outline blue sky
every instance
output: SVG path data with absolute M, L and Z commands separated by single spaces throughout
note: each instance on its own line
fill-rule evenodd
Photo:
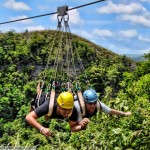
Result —
M 100 3 L 98 3 L 84 7 L 74 10 L 69 11 L 69 24 L 71 32 L 83 37 L 95 43 L 116 53 L 121 54 L 142 54 L 146 53 L 150 51 L 150 0 L 107 0 Z M 0 7 L 0 22 L 3 22 L 23 18 L 44 14 L 55 12 L 57 11 L 57 7 L 68 5 L 69 8 L 78 6 L 96 1 L 97 0 L 84 0 L 80 1 L 76 0 L 1 0 Z M 27 28 L 29 31 L 36 30 L 40 30 L 51 29 L 55 30 L 57 27 L 57 19 L 56 15 L 52 16 L 48 16 L 32 19 L 14 23 L 8 24 L 0 25 L 0 31 L 5 32 L 9 31 L 13 29 L 17 32 L 24 32 Z

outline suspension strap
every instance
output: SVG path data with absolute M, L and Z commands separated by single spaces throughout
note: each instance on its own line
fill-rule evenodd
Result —
M 98 99 L 97 101 L 97 111 L 100 111 L 101 109 L 100 101 Z
M 44 81 L 42 80 L 38 83 L 38 87 L 36 88 L 40 88 L 40 91 L 37 95 L 38 102 L 37 103 L 38 108 L 40 105 L 40 100 L 43 89 L 44 85 Z
M 49 118 L 51 116 L 53 111 L 55 98 L 55 90 L 52 89 L 50 94 L 49 105 L 49 111 L 47 115 Z
M 64 75 L 62 75 L 63 61 L 63 54 L 62 49 L 63 45 L 62 41 L 63 43 L 63 34 L 65 33 L 61 32 L 60 40 L 58 50 L 56 51 L 56 55 L 53 67 L 55 69 L 55 73 L 54 77 L 55 79 L 58 78 L 58 73 L 59 75 L 60 76 L 62 77 Z
M 83 93 L 79 90 L 78 89 L 77 93 L 79 101 L 82 111 L 82 112 L 83 117 L 86 113 L 86 110 L 84 100 L 82 94 Z
M 59 69 L 62 79 L 64 80 L 65 76 L 66 78 L 65 73 L 66 73 L 68 78 L 68 82 L 70 80 L 70 76 L 75 69 L 71 70 L 72 65 L 75 68 L 74 65 L 74 59 L 72 47 L 71 42 L 69 41 L 70 39 L 68 35 L 70 34 L 66 32 L 70 32 L 69 23 L 68 25 L 69 17 L 69 16 L 67 12 L 68 10 L 68 6 L 61 6 L 63 7 L 58 7 L 57 12 L 58 10 L 58 17 L 57 15 L 58 21 L 58 25 L 57 27 L 60 31 L 62 28 L 62 24 L 60 23 L 63 23 L 63 32 L 65 35 L 66 43 L 63 43 L 61 44 L 57 55 L 58 56 L 56 60 L 57 60 L 56 67 L 57 70 L 60 63 L 60 71 Z M 64 53 L 63 49 L 62 51 L 62 46 L 66 51 L 66 53 Z M 61 39 L 62 43 L 63 41 L 63 36 Z M 63 70 L 67 69 L 66 70 L 66 71 Z M 73 60 L 73 64 L 72 62 Z M 59 61 L 59 65 L 58 63 Z M 58 74 L 58 71 L 57 72 Z
M 78 84 L 80 83 L 76 83 L 77 94 L 80 106 L 81 106 L 82 115 L 85 116 L 86 112 L 85 104 L 83 96 L 81 90 L 81 88 Z
M 62 27 L 62 23 L 61 25 L 62 21 L 62 18 L 64 17 L 59 17 L 59 15 L 57 15 L 58 25 L 57 26 L 57 30 L 61 31 Z
M 64 6 L 62 7 L 58 7 L 57 12 L 58 10 L 58 14 L 57 17 L 58 21 L 57 30 L 60 31 L 61 31 L 62 27 L 62 23 L 61 25 L 63 19 L 63 15 L 67 13 L 68 9 L 68 6 Z M 55 37 L 57 37 L 56 34 L 58 33 L 59 35 L 59 32 L 55 32 L 54 39 L 53 38 L 51 49 L 50 48 L 48 59 L 46 64 L 45 71 L 47 69 L 50 62 L 51 57 L 53 49 L 54 49 L 54 45 L 57 38 Z M 56 56 L 57 56 L 54 62 L 53 68 L 56 70 L 57 73 L 58 64 L 58 61 L 61 56 L 60 55 L 61 52 L 60 51 L 62 45 L 60 44 L 59 52 L 58 50 Z M 63 33 L 62 31 L 61 39 L 62 41 Z M 55 75 L 52 77 L 56 77 L 56 72 Z M 47 75 L 44 75 L 44 80 L 46 76 Z
M 60 31 L 62 27 L 61 23 L 64 16 L 67 15 L 68 7 L 66 4 L 65 6 L 59 7 L 57 8 L 58 16 L 57 14 L 58 24 L 57 29 Z
M 70 43 L 73 45 L 74 49 L 75 49 L 74 54 L 76 58 L 76 59 L 75 63 L 76 61 L 75 68 L 79 67 L 77 68 L 79 68 L 78 71 L 80 68 L 80 72 L 83 72 L 85 75 L 86 77 L 86 72 L 84 71 L 85 69 L 83 65 L 82 60 L 79 54 L 79 50 L 78 52 L 77 47 L 75 43 L 75 42 Z M 77 75 L 78 73 L 76 70 L 76 78 L 77 80 Z M 71 38 L 70 41 L 72 40 Z
M 68 23 L 69 21 L 69 17 L 68 13 L 65 17 L 64 15 L 64 21 L 66 40 L 66 45 L 67 55 L 66 59 L 67 67 L 67 73 L 69 78 L 68 80 L 73 76 L 75 76 L 76 80 L 77 78 L 77 73 L 75 63 L 75 52 L 76 54 L 75 50 L 77 49 L 73 50 L 75 49 L 72 49 L 76 47 L 72 47 L 75 45 L 72 45 L 71 33 L 70 28 Z
M 81 107 L 79 103 L 80 102 L 76 100 L 74 103 L 75 106 L 77 110 L 78 114 L 78 121 L 77 119 L 78 123 L 80 121 L 82 121 L 83 115 L 81 111 Z
M 52 114 L 54 106 L 55 96 L 55 81 L 53 81 L 52 88 L 50 95 L 49 102 L 49 110 L 47 115 L 49 118 Z
M 47 69 L 50 62 L 52 51 L 54 48 L 54 46 L 56 39 L 57 32 L 56 31 L 54 37 L 51 48 L 49 52 L 48 58 L 45 69 Z

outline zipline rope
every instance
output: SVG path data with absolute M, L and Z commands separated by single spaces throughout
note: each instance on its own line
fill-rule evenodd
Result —
M 51 15 L 57 14 L 59 12 L 52 12 L 54 13 L 49 13 L 35 16 L 23 18 L 21 19 L 12 20 L 12 21 L 1 22 L 0 25 L 5 24 L 16 22 L 25 20 L 30 19 L 41 17 Z M 97 0 L 97 1 L 89 3 L 82 5 L 72 8 L 68 9 L 68 11 L 75 9 L 76 9 L 90 5 L 92 5 L 100 2 L 107 1 L 105 0 Z

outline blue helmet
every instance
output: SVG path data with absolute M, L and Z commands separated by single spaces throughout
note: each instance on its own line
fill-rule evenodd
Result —
M 98 100 L 98 96 L 95 90 L 91 89 L 84 91 L 83 96 L 85 102 L 89 103 L 96 102 Z

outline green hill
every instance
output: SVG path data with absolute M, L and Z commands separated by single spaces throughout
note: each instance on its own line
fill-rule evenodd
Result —
M 5 65 L 7 66 L 13 64 L 17 66 L 17 68 L 28 70 L 30 73 L 35 75 L 36 77 L 39 72 L 43 71 L 46 67 L 51 68 L 51 66 L 53 66 L 55 61 L 57 61 L 56 58 L 58 59 L 56 55 L 59 55 L 59 59 L 60 59 L 58 63 L 62 64 L 62 60 L 66 61 L 66 54 L 69 53 L 68 54 L 68 56 L 73 58 L 75 63 L 71 65 L 78 65 L 74 67 L 80 68 L 79 67 L 79 61 L 84 64 L 82 65 L 86 68 L 91 66 L 91 64 L 98 64 L 96 65 L 102 64 L 107 67 L 111 65 L 112 64 L 120 62 L 126 63 L 126 64 L 129 68 L 135 66 L 136 63 L 130 59 L 125 57 L 126 56 L 121 56 L 110 51 L 87 40 L 76 35 L 74 35 L 63 33 L 56 31 L 50 31 L 46 30 L 48 31 L 29 32 L 21 33 L 9 32 L 5 34 L 0 34 L 0 65 L 3 66 L 2 69 Z M 67 63 L 63 63 L 63 68 L 66 68 Z M 67 51 L 67 46 L 70 46 L 69 52 L 68 52 Z M 48 60 L 48 59 L 50 55 L 50 60 Z

